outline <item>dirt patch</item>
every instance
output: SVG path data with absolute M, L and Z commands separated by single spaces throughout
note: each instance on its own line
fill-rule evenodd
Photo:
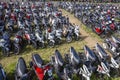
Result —
M 71 23 L 74 23 L 80 26 L 80 30 L 81 36 L 82 37 L 86 36 L 85 37 L 83 40 L 87 43 L 85 44 L 88 45 L 90 47 L 96 46 L 94 45 L 99 42 L 100 44 L 101 42 L 101 41 L 95 37 L 91 37 L 93 36 L 89 35 L 94 33 L 88 33 L 84 30 L 82 29 L 83 25 L 79 20 L 72 15 L 70 15 L 72 14 L 64 10 L 62 10 L 64 16 L 68 15 L 69 19 Z

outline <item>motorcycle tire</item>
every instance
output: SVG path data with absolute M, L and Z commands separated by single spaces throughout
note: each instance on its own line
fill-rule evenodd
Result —
M 54 45 L 55 47 L 54 42 L 50 41 L 48 42 L 49 46 L 50 47 L 54 47 Z
M 19 54 L 21 49 L 19 45 L 14 45 L 14 54 L 18 55 Z
M 8 57 L 10 53 L 10 52 L 3 48 L 2 51 L 3 55 Z
M 66 40 L 68 43 L 72 42 L 72 37 L 67 37 Z
M 34 41 L 32 41 L 32 46 L 36 49 L 38 49 L 38 46 L 36 42 Z
M 61 39 L 57 38 L 56 37 L 56 41 L 55 41 L 57 45 L 61 44 Z
M 79 35 L 78 37 L 75 33 L 74 37 L 77 42 L 79 39 Z
M 44 48 L 45 46 L 45 44 L 41 42 L 38 43 L 39 47 Z

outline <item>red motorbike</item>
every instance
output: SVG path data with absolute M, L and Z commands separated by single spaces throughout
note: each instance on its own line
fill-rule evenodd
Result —
M 50 65 L 50 63 L 49 63 L 45 65 L 43 65 L 43 61 L 41 57 L 37 54 L 33 54 L 32 57 L 32 62 L 31 60 L 30 65 L 33 69 L 39 80 L 54 80 L 54 78 L 52 72 L 52 67 Z

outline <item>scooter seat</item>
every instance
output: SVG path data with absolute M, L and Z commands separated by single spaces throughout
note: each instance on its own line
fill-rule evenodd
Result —
M 78 64 L 80 63 L 80 57 L 79 56 L 73 47 L 71 47 L 70 50 L 70 54 L 73 61 Z
M 100 52 L 103 57 L 101 58 L 106 58 L 108 56 L 104 49 L 103 49 L 97 42 L 96 47 L 97 52 Z
M 63 66 L 64 62 L 62 57 L 59 51 L 57 49 L 55 52 L 55 58 L 57 62 L 60 66 Z
M 120 39 L 116 37 L 112 36 L 113 41 L 117 43 L 120 43 Z
M 37 66 L 41 68 L 43 64 L 43 60 L 42 59 L 38 54 L 34 54 L 33 57 L 34 61 Z
M 0 80 L 4 80 L 5 76 L 5 74 L 3 74 L 2 68 L 3 70 L 1 63 L 0 65 Z
M 95 61 L 96 59 L 95 55 L 91 49 L 87 46 L 85 44 L 84 48 L 85 54 L 88 60 L 89 59 Z M 87 54 L 88 54 L 88 55 L 87 56 Z
M 17 73 L 19 77 L 21 77 L 26 73 L 27 69 L 26 64 L 23 58 L 21 56 L 18 61 L 17 68 Z

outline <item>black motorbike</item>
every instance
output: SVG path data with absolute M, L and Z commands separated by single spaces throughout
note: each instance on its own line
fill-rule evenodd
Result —
M 33 72 L 29 71 L 28 71 L 25 61 L 21 56 L 18 60 L 15 71 L 15 80 L 32 80 L 31 73 Z
M 65 64 L 65 63 L 59 51 L 57 49 L 55 52 L 55 55 L 51 57 L 51 61 L 55 70 L 55 71 L 58 76 L 60 80 L 71 80 L 72 78 L 72 74 L 71 70 L 72 70 L 70 65 L 69 64 Z
M 0 65 L 0 80 L 7 80 L 7 77 L 5 72 L 1 64 Z

